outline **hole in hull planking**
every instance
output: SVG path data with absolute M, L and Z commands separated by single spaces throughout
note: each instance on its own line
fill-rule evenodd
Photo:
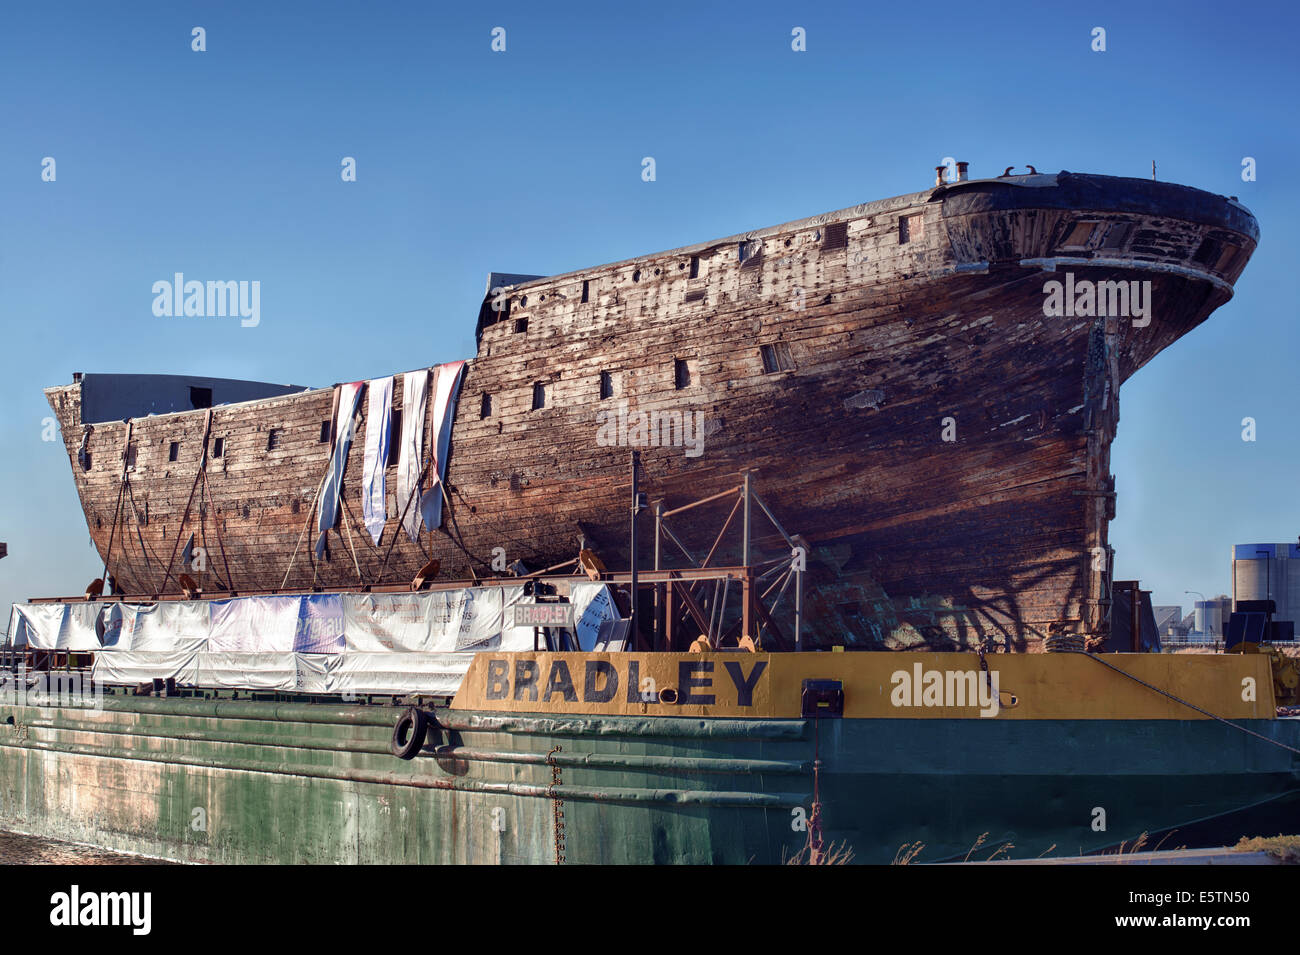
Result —
M 674 385 L 677 390 L 685 389 L 691 385 L 691 369 L 686 359 L 674 359 Z
M 795 366 L 791 356 L 788 344 L 784 342 L 777 342 L 763 345 L 760 349 L 764 372 L 769 374 L 793 370 Z
M 924 223 L 923 214 L 918 213 L 899 217 L 899 234 L 898 238 L 899 244 L 906 244 L 924 237 Z
M 401 441 L 403 422 L 402 411 L 400 408 L 390 410 L 390 425 L 388 451 L 385 467 L 395 467 L 400 459 Z

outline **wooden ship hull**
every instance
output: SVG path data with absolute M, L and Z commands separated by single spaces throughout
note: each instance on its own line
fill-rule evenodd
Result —
M 212 407 L 153 414 L 118 401 L 109 420 L 89 403 L 86 388 L 124 393 L 129 376 L 90 376 L 46 392 L 59 421 L 89 529 L 118 593 L 141 598 L 178 592 L 179 554 L 190 540 L 207 554 L 203 570 L 184 567 L 206 594 L 364 588 L 409 582 L 434 557 L 442 579 L 498 577 L 504 560 L 539 570 L 574 558 L 585 543 L 613 570 L 628 566 L 629 450 L 642 451 L 642 489 L 669 507 L 731 488 L 746 468 L 779 522 L 810 545 L 804 627 L 806 646 L 957 649 L 989 641 L 1006 649 L 1036 649 L 1052 634 L 1107 634 L 1115 486 L 1108 467 L 1121 383 L 1226 302 L 1259 237 L 1255 219 L 1235 200 L 1164 182 L 1064 173 L 942 183 L 928 190 L 711 242 L 554 277 L 495 276 L 479 316 L 477 355 L 465 365 L 453 426 L 441 525 L 411 540 L 401 529 L 393 461 L 388 470 L 388 522 L 377 547 L 361 525 L 365 401 L 342 481 L 342 512 L 322 560 L 313 555 L 312 513 L 330 455 L 336 389 L 300 390 L 220 405 L 223 382 Z M 1072 292 L 1090 281 L 1118 302 L 1110 282 L 1139 283 L 1147 315 L 1098 314 L 1079 298 L 1074 314 L 1044 315 L 1053 280 Z M 678 533 L 688 547 L 706 552 L 727 512 L 701 508 Z M 789 552 L 774 535 L 754 541 L 762 556 Z M 639 412 L 661 414 L 654 435 L 635 429 Z M 702 434 L 670 430 L 672 421 L 701 422 Z M 653 561 L 648 533 L 637 559 L 643 569 Z M 402 408 L 401 375 L 394 380 L 393 408 Z

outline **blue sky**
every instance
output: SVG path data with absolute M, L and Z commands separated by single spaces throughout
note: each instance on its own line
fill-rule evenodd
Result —
M 99 572 L 61 444 L 41 442 L 45 386 L 69 382 L 73 371 L 188 373 L 320 385 L 472 356 L 474 320 L 489 270 L 554 274 L 926 188 L 943 156 L 969 160 L 973 177 L 995 175 L 1010 164 L 1147 177 L 1154 158 L 1161 178 L 1240 197 L 1261 221 L 1262 241 L 1231 302 L 1125 385 L 1113 466 L 1120 498 L 1112 533 L 1119 578 L 1140 577 L 1159 603 L 1190 603 L 1183 590 L 1228 591 L 1231 544 L 1297 538 L 1297 495 L 1297 185 L 1295 7 L 1281 4 L 824 4 L 494 4 L 224 2 L 7 4 L 0 8 L 0 481 L 0 536 L 11 552 L 0 564 L 0 614 L 24 596 L 77 592 Z M 260 280 L 262 324 L 155 318 L 151 285 L 179 270 L 193 277 Z M 341 157 L 356 157 L 357 182 L 340 181 Z M 1242 417 L 1257 418 L 1258 441 L 1241 441 Z M 1257 159 L 1258 181 L 1241 181 L 1242 157 Z M 1107 52 L 1089 49 L 1094 26 L 1107 29 Z M 793 27 L 807 30 L 807 52 L 790 50 Z M 643 156 L 656 158 L 657 181 L 641 181 Z M 205 28 L 207 52 L 191 51 L 192 27 Z M 506 28 L 506 52 L 491 52 L 491 30 Z M 57 181 L 41 181 L 41 160 L 55 157 Z

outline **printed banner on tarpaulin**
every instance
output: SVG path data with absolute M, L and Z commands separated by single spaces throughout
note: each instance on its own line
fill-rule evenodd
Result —
M 524 584 L 420 593 L 398 594 L 349 594 L 343 595 L 345 650 L 367 652 L 403 651 L 410 652 L 462 652 L 483 649 L 532 649 L 532 630 L 522 633 L 503 631 L 507 608 L 524 599 Z
M 338 594 L 302 595 L 293 646 L 294 652 L 316 654 L 341 652 L 344 646 L 344 621 L 343 596 Z
M 580 649 L 586 651 L 593 650 L 598 642 L 601 625 L 606 622 L 622 618 L 609 585 L 598 581 L 587 583 L 576 583 L 571 586 L 570 600 L 575 606 L 576 621 L 575 634 Z
M 201 649 L 214 652 L 339 653 L 344 647 L 344 625 L 343 596 L 338 594 L 311 594 L 233 598 L 211 602 L 211 619 L 208 637 Z
M 406 373 L 403 379 L 401 443 L 397 473 L 397 511 L 408 537 L 417 544 L 420 528 L 420 514 L 413 499 L 419 494 L 428 380 L 428 369 Z
M 385 475 L 389 451 L 389 434 L 391 427 L 391 416 L 393 377 L 388 377 L 368 381 L 368 403 L 363 472 L 363 517 L 365 525 L 375 544 L 379 544 L 387 520 Z
M 425 526 L 431 530 L 440 526 L 443 497 L 443 484 L 462 371 L 466 363 L 459 361 L 438 366 L 435 371 L 434 399 L 429 488 L 421 500 L 421 512 Z
M 327 531 L 333 527 L 338 519 L 341 484 L 356 426 L 356 415 L 364 382 L 354 382 L 338 386 L 339 397 L 338 406 L 337 433 L 330 464 L 329 473 L 321 491 L 318 509 L 318 525 L 319 535 L 315 549 L 317 558 L 324 558 Z

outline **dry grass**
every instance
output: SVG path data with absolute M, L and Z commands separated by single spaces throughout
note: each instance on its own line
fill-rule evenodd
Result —
M 907 865 L 911 863 L 921 851 L 924 847 L 923 843 L 919 841 L 914 843 L 901 845 L 891 865 Z
M 853 852 L 846 841 L 838 845 L 832 842 L 815 856 L 811 844 L 805 846 L 793 856 L 785 860 L 785 865 L 846 865 L 851 863 L 854 856 Z
M 925 847 L 923 842 L 918 841 L 913 843 L 901 845 L 891 865 L 908 865 L 914 862 Z M 985 847 L 989 833 L 985 832 L 980 834 L 969 850 L 962 861 L 967 862 L 971 861 L 971 856 L 982 847 Z M 992 861 L 1015 847 L 1013 843 L 1007 842 L 1000 845 L 982 861 Z M 1055 848 L 1053 844 L 1047 851 Z
M 1264 838 L 1260 837 L 1250 838 L 1242 837 L 1231 850 L 1237 852 L 1251 852 L 1262 851 L 1284 863 L 1291 864 L 1300 864 L 1300 836 L 1279 836 Z
M 985 861 L 992 861 L 999 855 L 1009 850 L 1014 848 L 1014 844 L 1008 842 L 1000 846 L 991 854 L 987 857 Z
M 1148 840 L 1148 834 L 1145 830 L 1136 838 L 1131 846 L 1126 850 L 1127 842 L 1121 842 L 1117 854 L 1124 855 L 1126 851 L 1131 854 L 1142 851 Z
M 980 834 L 976 841 L 972 846 L 963 860 L 963 862 L 968 862 L 973 853 L 984 844 L 988 835 L 988 831 Z
M 973 854 L 986 843 L 989 832 L 980 833 L 980 835 L 972 846 L 963 860 L 963 862 L 969 862 Z M 1007 842 L 997 847 L 991 854 L 986 857 L 984 861 L 992 861 L 1015 847 L 1013 843 Z

